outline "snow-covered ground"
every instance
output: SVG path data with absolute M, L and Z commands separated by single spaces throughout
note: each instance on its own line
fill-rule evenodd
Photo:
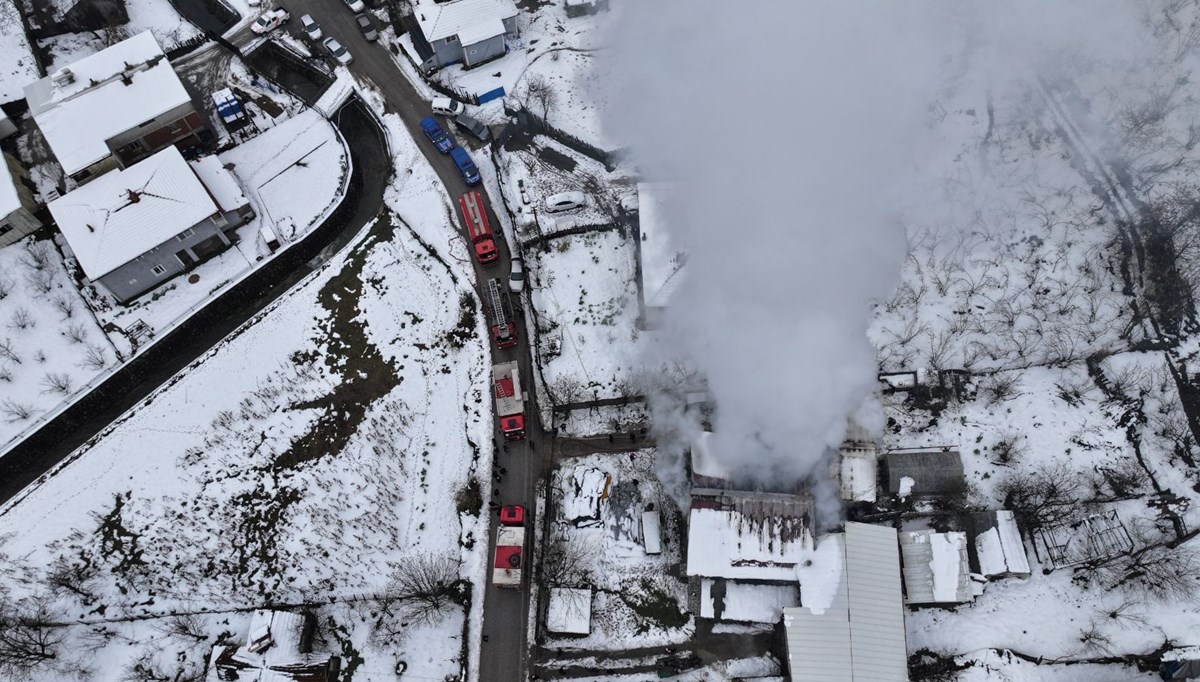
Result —
M 23 87 L 39 78 L 36 62 L 22 26 L 20 15 L 14 0 L 0 0 L 0 54 L 4 54 L 4 65 L 0 70 L 0 104 L 24 98 Z
M 177 13 L 171 3 L 160 0 L 125 0 L 129 23 L 112 28 L 83 33 L 69 33 L 38 41 L 51 52 L 52 62 L 46 66 L 48 74 L 79 59 L 90 55 L 118 42 L 147 30 L 151 31 L 164 51 L 168 51 L 199 35 L 201 31 Z
M 552 477 L 552 538 L 542 551 L 552 557 L 542 559 L 544 567 L 558 567 L 547 571 L 551 585 L 594 588 L 590 634 L 584 637 L 548 637 L 547 646 L 557 649 L 607 651 L 679 643 L 688 640 L 694 632 L 694 620 L 687 612 L 686 583 L 667 575 L 667 567 L 679 561 L 680 534 L 678 510 L 663 491 L 655 474 L 655 450 L 593 455 L 566 460 Z M 650 508 L 661 511 L 662 554 L 647 554 L 642 544 L 641 513 Z
M 487 531 L 480 526 L 479 482 L 490 480 L 492 423 L 483 411 L 487 357 L 481 317 L 463 314 L 472 306 L 469 271 L 440 252 L 447 235 L 455 233 L 437 177 L 395 120 L 388 121 L 398 173 L 385 198 L 390 209 L 357 242 L 117 422 L 51 474 L 0 510 L 0 550 L 7 574 L 28 576 L 22 585 L 8 585 L 17 600 L 47 590 L 62 617 L 104 621 L 126 614 L 164 615 L 177 611 L 221 611 L 266 603 L 325 602 L 318 612 L 324 647 L 337 653 L 371 680 L 395 679 L 398 660 L 408 665 L 403 679 L 457 676 L 463 661 L 467 610 L 453 601 L 429 623 L 381 608 L 380 600 L 404 566 L 427 559 L 451 568 L 451 575 L 482 585 Z M 112 679 L 140 652 L 148 652 L 170 670 L 193 670 L 221 630 L 243 638 L 246 616 L 218 617 L 202 638 L 162 643 L 163 618 L 135 626 L 101 626 L 101 635 L 72 630 L 69 645 L 76 651 L 85 637 L 99 647 L 88 659 L 97 679 Z M 47 581 L 57 571 L 82 571 L 81 591 L 53 591 Z M 478 623 L 481 593 L 466 589 L 473 629 Z M 60 672 L 48 670 L 41 679 L 57 679 Z
M 64 267 L 61 255 L 50 242 L 29 238 L 0 250 L 0 335 L 0 444 L 6 443 L 15 436 L 39 425 L 45 416 L 60 405 L 89 390 L 96 379 L 121 360 L 84 301 Z

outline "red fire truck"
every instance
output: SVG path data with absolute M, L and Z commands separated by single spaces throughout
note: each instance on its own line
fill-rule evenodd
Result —
M 493 568 L 493 585 L 505 588 L 520 588 L 523 583 L 523 561 L 525 549 L 525 508 L 520 505 L 508 505 L 501 507 L 497 532 Z
M 513 311 L 508 292 L 501 280 L 497 278 L 491 278 L 485 284 L 485 290 L 483 300 L 493 339 L 498 349 L 509 348 L 516 346 L 518 341 L 516 326 L 513 320 Z
M 523 413 L 524 395 L 521 389 L 518 363 L 513 361 L 493 365 L 493 378 L 495 410 L 501 431 L 505 440 L 519 440 L 525 438 L 525 418 Z
M 497 263 L 499 256 L 487 216 L 486 206 L 479 192 L 473 190 L 465 193 L 459 199 L 460 207 L 470 242 L 472 243 L 476 258 L 481 265 L 487 266 Z

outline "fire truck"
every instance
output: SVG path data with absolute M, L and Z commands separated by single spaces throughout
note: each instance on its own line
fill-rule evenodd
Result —
M 493 278 L 486 281 L 483 300 L 493 340 L 498 348 L 502 349 L 517 346 L 518 340 L 516 326 L 513 320 L 513 310 L 507 290 L 500 279 Z
M 525 418 L 523 412 L 525 396 L 521 389 L 518 364 L 515 360 L 494 365 L 492 371 L 496 417 L 505 440 L 519 440 L 525 437 Z
M 499 256 L 487 216 L 486 206 L 479 191 L 469 191 L 460 196 L 459 203 L 469 240 L 473 245 L 475 256 L 480 265 L 488 266 L 497 263 Z
M 525 508 L 520 505 L 507 505 L 500 508 L 499 523 L 497 530 L 493 568 L 493 585 L 504 588 L 521 588 L 523 581 L 523 570 L 525 546 Z

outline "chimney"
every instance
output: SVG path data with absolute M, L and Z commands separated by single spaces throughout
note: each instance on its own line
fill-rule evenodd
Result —
M 60 87 L 73 83 L 75 79 L 73 72 L 69 68 L 65 67 L 52 74 L 51 79 L 53 84 Z

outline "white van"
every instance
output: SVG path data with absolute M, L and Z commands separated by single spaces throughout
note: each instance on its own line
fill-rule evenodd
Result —
M 465 105 L 449 98 L 436 98 L 431 101 L 432 110 L 435 114 L 456 117 L 465 113 L 466 109 Z

